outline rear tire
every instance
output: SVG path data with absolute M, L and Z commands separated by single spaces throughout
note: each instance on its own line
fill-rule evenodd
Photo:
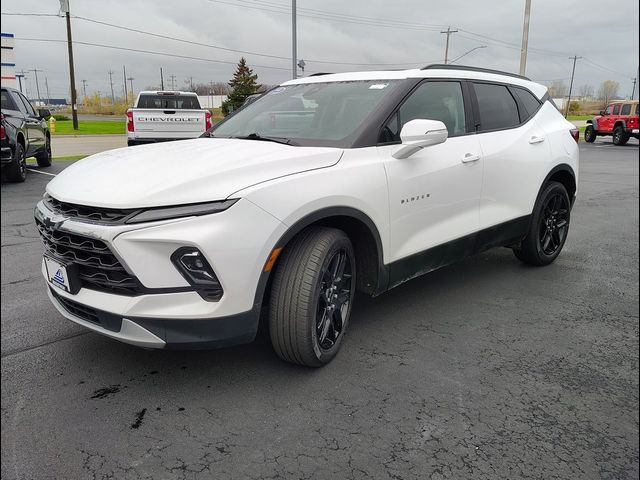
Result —
M 355 288 L 355 256 L 351 242 L 343 231 L 324 227 L 310 227 L 293 239 L 282 254 L 275 271 L 271 292 L 269 318 L 269 329 L 273 347 L 278 356 L 285 361 L 309 367 L 319 367 L 331 361 L 338 352 L 349 321 Z
M 7 180 L 11 182 L 24 182 L 26 178 L 26 159 L 24 149 L 20 143 L 17 143 L 15 149 L 13 161 L 4 167 L 4 172 Z
M 596 141 L 597 135 L 595 129 L 592 125 L 587 125 L 584 132 L 584 138 L 585 142 L 590 143 L 592 143 Z
M 513 249 L 515 256 L 520 260 L 530 265 L 539 266 L 547 265 L 553 262 L 561 251 L 568 235 L 570 221 L 571 205 L 569 196 L 565 187 L 561 183 L 553 181 L 544 187 L 535 206 L 527 235 L 518 246 Z
M 629 137 L 624 130 L 625 129 L 621 126 L 617 126 L 614 130 L 613 137 L 613 141 L 614 145 L 618 146 L 622 146 L 626 144 L 628 142 L 629 138 Z
M 51 166 L 52 161 L 51 142 L 49 135 L 45 140 L 45 144 L 44 151 L 35 156 L 37 163 L 39 167 L 47 167 Z

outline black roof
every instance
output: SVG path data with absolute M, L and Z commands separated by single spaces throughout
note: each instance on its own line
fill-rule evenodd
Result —
M 528 77 L 508 72 L 492 69 L 462 65 L 440 64 L 430 64 L 420 69 L 423 70 L 438 69 L 451 70 L 458 70 L 471 71 L 509 76 L 526 80 L 531 81 Z

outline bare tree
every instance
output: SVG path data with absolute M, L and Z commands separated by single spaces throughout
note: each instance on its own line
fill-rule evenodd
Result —
M 593 98 L 594 94 L 594 90 L 592 86 L 588 84 L 583 84 L 580 88 L 579 93 L 580 91 L 580 96 L 582 97 L 583 101 Z
M 617 97 L 619 88 L 619 82 L 611 80 L 604 80 L 601 84 L 598 90 L 598 99 L 604 107 L 613 99 Z
M 553 98 L 562 98 L 566 96 L 568 90 L 566 86 L 562 80 L 554 80 L 551 84 L 548 89 L 549 91 L 549 95 Z

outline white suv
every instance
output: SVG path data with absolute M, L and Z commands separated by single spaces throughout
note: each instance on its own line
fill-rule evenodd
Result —
M 275 352 L 284 360 L 308 366 L 324 365 L 336 355 L 347 329 L 356 290 L 375 296 L 405 281 L 491 247 L 509 246 L 520 260 L 533 265 L 548 265 L 557 257 L 566 241 L 578 177 L 578 132 L 551 103 L 545 87 L 515 75 L 483 69 L 437 65 L 421 69 L 319 75 L 286 82 L 221 122 L 199 139 L 103 152 L 71 165 L 50 182 L 34 213 L 46 249 L 42 267 L 52 304 L 68 319 L 115 339 L 145 347 L 168 348 L 214 347 L 252 341 L 262 312 L 266 315 Z

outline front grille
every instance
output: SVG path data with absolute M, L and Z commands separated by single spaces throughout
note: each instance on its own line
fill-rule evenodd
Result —
M 141 293 L 142 286 L 136 277 L 128 273 L 106 243 L 100 240 L 60 230 L 56 230 L 49 228 L 36 218 L 36 224 L 43 241 L 45 253 L 49 256 L 63 264 L 75 263 L 78 267 L 78 277 L 82 286 L 90 289 L 123 295 L 136 295 Z
M 70 203 L 62 202 L 47 194 L 44 198 L 44 202 L 49 209 L 54 212 L 77 221 L 82 221 L 94 223 L 117 224 L 122 223 L 131 216 L 140 210 L 132 209 L 116 209 L 79 205 Z
M 122 318 L 116 315 L 84 305 L 69 299 L 57 293 L 53 287 L 50 287 L 51 293 L 65 311 L 81 319 L 100 326 L 106 329 L 117 332 L 121 331 Z

